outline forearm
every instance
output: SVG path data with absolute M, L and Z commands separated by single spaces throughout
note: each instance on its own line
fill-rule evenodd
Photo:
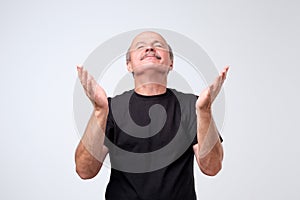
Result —
M 91 116 L 86 128 L 83 136 L 76 150 L 75 155 L 76 171 L 80 177 L 84 179 L 88 179 L 94 177 L 98 173 L 101 168 L 104 157 L 105 156 L 103 151 L 104 147 L 104 141 L 106 124 L 107 116 L 108 111 L 104 110 L 98 111 L 94 110 Z
M 222 167 L 223 151 L 222 145 L 220 140 L 218 131 L 212 116 L 211 111 L 203 111 L 197 110 L 197 131 L 198 147 L 197 160 L 200 168 L 205 174 L 210 175 L 214 175 L 218 173 Z

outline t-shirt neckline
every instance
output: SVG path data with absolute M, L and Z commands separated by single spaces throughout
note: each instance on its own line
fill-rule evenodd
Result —
M 171 91 L 169 88 L 166 88 L 166 91 L 164 93 L 155 95 L 144 95 L 140 94 L 133 90 L 134 94 L 134 96 L 138 97 L 136 98 L 147 99 L 156 99 L 161 98 L 159 99 L 166 97 L 168 97 L 170 95 Z

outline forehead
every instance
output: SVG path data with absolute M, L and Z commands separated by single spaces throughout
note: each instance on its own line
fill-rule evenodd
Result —
M 131 46 L 136 44 L 140 42 L 146 42 L 144 43 L 152 42 L 156 41 L 161 42 L 165 44 L 167 44 L 166 40 L 159 34 L 154 32 L 144 32 L 142 33 L 141 33 L 134 38 L 131 44 Z

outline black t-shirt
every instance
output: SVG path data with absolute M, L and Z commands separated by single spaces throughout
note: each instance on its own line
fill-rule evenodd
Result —
M 160 95 L 150 96 L 139 95 L 133 91 L 126 92 L 113 98 L 109 98 L 109 102 L 110 110 L 107 122 L 105 143 L 109 150 L 109 154 L 111 161 L 118 158 L 114 150 L 111 150 L 108 140 L 115 145 L 126 151 L 133 152 L 138 154 L 150 152 L 154 152 L 168 145 L 175 137 L 181 123 L 182 129 L 186 135 L 184 140 L 188 142 L 187 148 L 171 163 L 158 169 L 147 172 L 140 173 L 132 172 L 127 172 L 120 170 L 112 164 L 110 180 L 107 186 L 105 196 L 107 200 L 196 200 L 193 166 L 194 158 L 194 154 L 192 146 L 197 143 L 196 130 L 196 121 L 195 104 L 198 97 L 192 94 L 184 94 L 172 89 L 167 89 L 166 93 Z M 147 126 L 151 121 L 148 113 L 151 106 L 158 104 L 162 106 L 165 110 L 167 115 L 164 125 L 160 131 L 150 137 L 136 137 L 123 131 L 116 122 L 112 110 L 112 101 L 122 98 L 130 93 L 129 106 L 129 114 L 132 120 L 139 126 Z M 120 100 L 117 104 L 122 104 Z M 123 117 L 126 118 L 126 113 Z

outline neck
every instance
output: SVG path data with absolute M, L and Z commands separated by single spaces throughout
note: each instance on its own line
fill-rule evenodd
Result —
M 135 92 L 141 95 L 147 96 L 151 96 L 163 94 L 166 92 L 166 86 L 154 83 L 149 83 L 149 84 L 138 87 L 135 87 Z
M 154 73 L 156 74 L 146 74 L 137 76 L 135 75 L 134 79 L 135 85 L 135 89 L 134 89 L 136 93 L 147 96 L 151 96 L 156 95 L 163 94 L 166 92 L 167 84 L 167 78 L 166 74 Z

